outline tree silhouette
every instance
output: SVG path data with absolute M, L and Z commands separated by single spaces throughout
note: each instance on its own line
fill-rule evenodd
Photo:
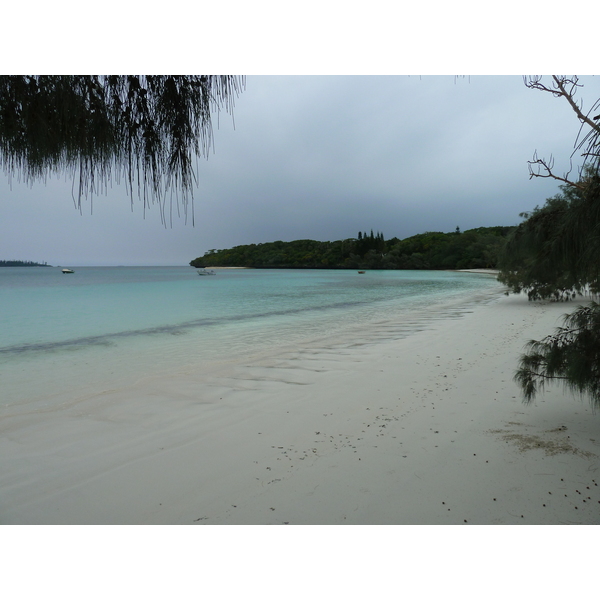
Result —
M 125 178 L 132 203 L 135 189 L 147 208 L 149 202 L 159 201 L 164 222 L 165 199 L 171 192 L 180 193 L 186 218 L 195 179 L 193 160 L 198 157 L 207 157 L 212 144 L 212 113 L 224 109 L 231 113 L 234 101 L 245 85 L 244 77 L 203 75 L 197 76 L 114 76 L 0 76 L 0 164 L 9 176 L 20 174 L 27 181 L 42 180 L 49 174 L 69 170 L 74 176 L 79 173 L 79 185 L 76 195 L 76 206 L 81 209 L 81 197 L 101 191 L 114 179 Z

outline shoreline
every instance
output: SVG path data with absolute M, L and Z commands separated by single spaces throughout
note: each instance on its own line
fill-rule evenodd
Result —
M 477 273 L 484 274 L 497 275 L 501 272 L 497 269 L 485 269 L 481 268 L 483 269 L 460 269 L 456 271 L 458 272 Z
M 440 319 L 432 327 L 401 338 L 358 339 L 342 344 L 325 340 L 251 358 L 219 373 L 201 374 L 192 371 L 142 380 L 131 389 L 107 390 L 66 409 L 23 414 L 3 422 L 0 446 L 1 523 L 9 524 L 368 524 L 461 524 L 600 524 L 600 415 L 594 414 L 587 400 L 579 401 L 556 385 L 530 405 L 524 405 L 512 376 L 525 342 L 547 336 L 576 304 L 534 303 L 513 295 L 475 306 L 455 318 Z
M 451 271 L 458 272 L 477 273 L 497 275 L 500 271 L 496 269 L 485 269 L 450 269 Z M 201 268 L 217 270 L 238 269 L 263 269 L 267 267 L 251 267 L 229 266 L 207 266 Z M 301 270 L 304 268 L 286 267 L 268 267 L 277 270 L 284 270 L 288 269 L 295 270 Z M 356 268 L 333 269 L 335 270 L 356 271 Z M 311 270 L 327 270 L 325 269 L 305 267 L 304 269 Z M 433 271 L 439 270 L 443 271 L 446 269 L 425 269 Z M 373 269 L 365 269 L 365 272 L 369 270 L 373 271 Z M 380 270 L 386 270 L 384 269 L 375 269 L 375 271 Z M 403 270 L 401 269 L 391 269 L 394 270 Z

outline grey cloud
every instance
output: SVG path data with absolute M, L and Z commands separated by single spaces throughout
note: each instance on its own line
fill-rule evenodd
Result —
M 520 212 L 530 209 L 558 191 L 555 181 L 528 179 L 527 163 L 536 148 L 543 156 L 555 155 L 560 172 L 569 169 L 568 159 L 580 126 L 564 100 L 526 89 L 520 77 L 474 77 L 456 80 L 452 77 L 337 77 L 247 77 L 247 89 L 235 103 L 235 129 L 229 115 L 220 115 L 215 131 L 215 154 L 197 164 L 198 187 L 195 193 L 195 228 L 175 216 L 173 229 L 161 227 L 158 208 L 152 207 L 144 221 L 141 204 L 135 200 L 133 215 L 124 188 L 116 186 L 94 200 L 94 214 L 89 216 L 89 202 L 83 216 L 73 209 L 70 182 L 54 180 L 29 186 L 0 180 L 0 257 L 74 264 L 182 264 L 212 248 L 223 248 L 240 244 L 306 238 L 326 240 L 355 236 L 359 229 L 382 230 L 387 237 L 404 237 L 424 231 L 516 224 Z M 589 107 L 600 95 L 600 81 L 587 77 L 581 96 Z

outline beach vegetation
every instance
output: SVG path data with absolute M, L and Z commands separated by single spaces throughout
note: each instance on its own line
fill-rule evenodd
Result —
M 0 76 L 0 164 L 8 175 L 19 175 L 29 182 L 43 180 L 51 173 L 59 174 L 66 170 L 79 182 L 75 201 L 80 210 L 82 197 L 105 190 L 112 180 L 125 180 L 132 203 L 135 189 L 146 210 L 149 202 L 158 202 L 165 221 L 165 199 L 169 197 L 172 210 L 174 196 L 179 209 L 179 192 L 185 216 L 191 200 L 195 175 L 193 164 L 198 157 L 207 157 L 212 147 L 212 115 L 224 109 L 231 113 L 234 101 L 245 85 L 244 77 L 203 75 L 193 76 L 20 76 Z
M 600 292 L 600 264 L 597 259 L 600 251 L 600 178 L 593 168 L 588 166 L 576 186 L 560 185 L 561 192 L 547 200 L 542 207 L 536 206 L 533 211 L 520 215 L 526 219 L 511 233 L 499 257 L 500 274 L 498 279 L 514 293 L 526 292 L 530 300 L 570 300 L 579 294 Z
M 574 98 L 580 85 L 576 77 L 553 76 L 551 86 L 546 85 L 539 76 L 525 79 L 528 87 L 550 93 L 568 102 L 580 123 L 580 130 L 571 155 L 580 154 L 583 160 L 575 178 L 568 173 L 560 175 L 554 171 L 554 160 L 540 158 L 535 154 L 529 164 L 531 177 L 551 178 L 560 182 L 560 193 L 546 201 L 544 205 L 521 215 L 525 220 L 511 233 L 501 254 L 499 279 L 514 293 L 526 292 L 530 300 L 570 300 L 587 293 L 594 299 L 600 292 L 600 182 L 600 114 L 593 116 L 600 108 L 599 98 L 585 114 L 582 104 Z M 551 383 L 561 383 L 570 390 L 589 397 L 595 407 L 600 406 L 600 304 L 593 300 L 563 317 L 564 325 L 541 341 L 531 340 L 521 358 L 514 378 L 523 391 L 524 402 L 530 402 Z
M 565 315 L 563 327 L 557 328 L 555 332 L 540 341 L 533 340 L 529 342 L 526 353 L 522 355 L 514 378 L 522 389 L 526 403 L 530 402 L 551 383 L 561 383 L 569 390 L 581 395 L 590 397 L 595 407 L 600 407 L 600 304 L 593 301 L 587 306 L 582 306 L 570 314 Z

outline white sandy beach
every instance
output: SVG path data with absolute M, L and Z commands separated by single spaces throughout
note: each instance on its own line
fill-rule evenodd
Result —
M 0 522 L 6 524 L 470 524 L 599 524 L 600 516 L 600 414 L 594 414 L 587 400 L 578 400 L 556 386 L 529 406 L 524 405 L 512 376 L 525 342 L 546 336 L 576 304 L 530 303 L 524 298 L 502 297 L 455 318 L 436 321 L 431 328 L 397 339 L 391 327 L 389 336 L 367 343 L 315 343 L 260 357 L 207 374 L 196 370 L 140 381 L 130 389 L 109 389 L 77 403 L 19 415 L 5 414 L 0 423 Z

